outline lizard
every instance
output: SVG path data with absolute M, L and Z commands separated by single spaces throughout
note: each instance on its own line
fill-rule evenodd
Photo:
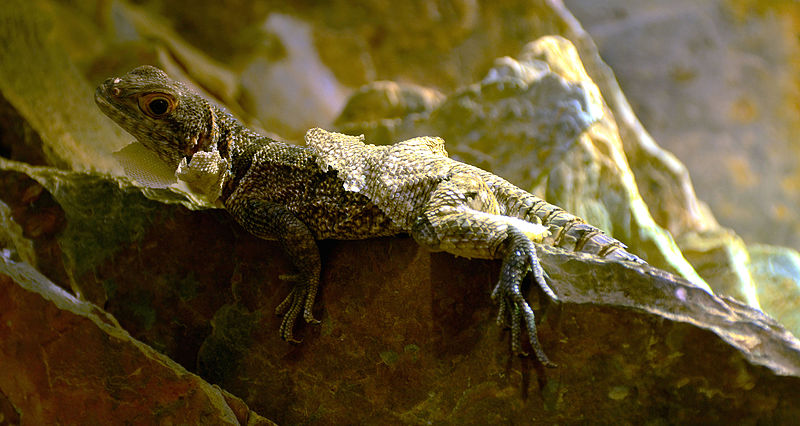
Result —
M 511 352 L 524 357 L 522 331 L 526 329 L 529 343 L 541 364 L 554 367 L 539 343 L 534 312 L 520 290 L 528 274 L 549 298 L 558 299 L 537 256 L 535 244 L 544 244 L 615 260 L 645 263 L 642 259 L 626 250 L 626 246 L 585 221 L 487 171 L 449 158 L 441 137 L 420 137 L 384 146 L 366 144 L 364 138 L 314 128 L 305 133 L 306 146 L 277 141 L 250 129 L 222 108 L 155 67 L 145 65 L 134 69 L 121 77 L 107 79 L 96 89 L 95 100 L 100 110 L 130 134 L 194 190 L 228 211 L 245 230 L 266 240 L 277 240 L 292 262 L 295 273 L 279 277 L 292 283 L 289 293 L 275 310 L 282 318 L 279 334 L 286 341 L 298 343 L 293 331 L 300 315 L 308 323 L 318 323 L 312 312 L 320 281 L 321 261 L 316 241 L 324 239 L 356 239 L 407 234 L 424 248 L 470 258 L 500 259 L 499 279 L 490 296 L 498 306 L 497 323 L 511 328 Z

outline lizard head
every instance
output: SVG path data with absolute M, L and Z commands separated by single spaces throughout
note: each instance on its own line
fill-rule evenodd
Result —
M 108 79 L 98 87 L 95 93 L 95 101 L 103 112 L 171 167 L 177 167 L 183 158 L 190 158 L 194 153 L 207 149 L 212 144 L 217 131 L 212 107 L 207 101 L 180 82 L 170 79 L 165 72 L 151 66 L 139 66 L 121 77 Z

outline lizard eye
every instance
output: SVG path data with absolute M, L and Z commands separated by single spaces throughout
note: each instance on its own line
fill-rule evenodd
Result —
M 144 113 L 153 118 L 159 118 L 173 111 L 176 105 L 176 101 L 172 96 L 162 93 L 151 93 L 139 98 L 139 104 L 140 108 Z

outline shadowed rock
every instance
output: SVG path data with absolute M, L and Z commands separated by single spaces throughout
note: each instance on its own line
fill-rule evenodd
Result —
M 800 415 L 800 343 L 783 328 L 759 312 L 732 300 L 715 297 L 675 276 L 647 266 L 616 263 L 541 246 L 538 253 L 562 302 L 553 303 L 526 289 L 539 318 L 540 340 L 558 369 L 543 369 L 534 360 L 510 356 L 508 332 L 495 323 L 496 310 L 488 296 L 498 277 L 499 262 L 465 259 L 423 250 L 409 237 L 321 242 L 323 285 L 316 314 L 323 324 L 299 326 L 297 336 L 305 340 L 300 346 L 284 343 L 277 334 L 280 319 L 272 311 L 289 290 L 277 275 L 290 271 L 290 264 L 275 243 L 262 241 L 244 232 L 221 212 L 189 210 L 179 204 L 193 205 L 175 192 L 147 190 L 147 195 L 122 180 L 3 162 L 6 173 L 26 173 L 35 178 L 69 216 L 63 236 L 79 226 L 82 240 L 88 246 L 108 238 L 107 229 L 88 225 L 99 219 L 91 207 L 121 212 L 125 205 L 137 212 L 133 229 L 125 215 L 101 217 L 123 230 L 116 250 L 100 252 L 87 267 L 97 276 L 86 285 L 101 286 L 85 293 L 103 293 L 107 309 L 133 336 L 159 349 L 206 379 L 243 398 L 252 409 L 279 422 L 390 422 L 457 421 L 479 423 L 582 420 L 642 422 L 660 416 L 669 421 L 781 420 Z M 74 337 L 68 348 L 55 352 L 49 364 L 52 376 L 76 363 L 77 377 L 92 373 L 111 351 L 91 351 L 82 337 Z M 1 324 L 22 345 L 39 346 L 42 330 L 58 329 L 59 307 L 55 305 L 36 328 L 18 320 Z M 29 408 L 14 399 L 19 392 L 0 386 L 18 412 L 24 414 Z M 87 320 L 75 326 L 90 331 L 100 326 Z M 41 310 L 3 308 L 4 315 Z M 99 199 L 79 198 L 94 192 Z
M 0 365 L 0 388 L 17 419 L 29 424 L 108 424 L 131 423 L 232 424 L 275 424 L 249 411 L 241 400 L 209 384 L 148 346 L 134 339 L 120 327 L 113 317 L 90 303 L 79 301 L 52 283 L 28 265 L 0 257 Z M 14 416 L 7 416 L 7 420 L 14 422 Z

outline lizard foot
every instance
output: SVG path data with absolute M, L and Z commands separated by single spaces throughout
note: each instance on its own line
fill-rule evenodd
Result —
M 498 324 L 503 325 L 508 323 L 506 319 L 510 319 L 512 353 L 523 356 L 528 355 L 521 349 L 521 335 L 523 323 L 527 329 L 530 343 L 539 361 L 548 368 L 557 366 L 550 361 L 542 349 L 538 338 L 534 313 L 520 291 L 520 284 L 527 274 L 529 269 L 532 270 L 534 280 L 548 296 L 555 300 L 559 300 L 546 281 L 546 274 L 540 264 L 532 241 L 520 231 L 513 227 L 509 227 L 506 252 L 503 262 L 499 281 L 492 293 L 492 298 L 499 305 Z
M 280 275 L 281 280 L 295 282 L 288 296 L 277 306 L 275 311 L 276 315 L 282 315 L 283 317 L 279 331 L 281 338 L 292 343 L 300 343 L 301 341 L 294 338 L 293 333 L 294 325 L 302 310 L 304 319 L 307 323 L 318 324 L 320 321 L 314 318 L 312 310 L 317 291 L 317 286 L 309 280 L 304 278 L 301 274 Z

